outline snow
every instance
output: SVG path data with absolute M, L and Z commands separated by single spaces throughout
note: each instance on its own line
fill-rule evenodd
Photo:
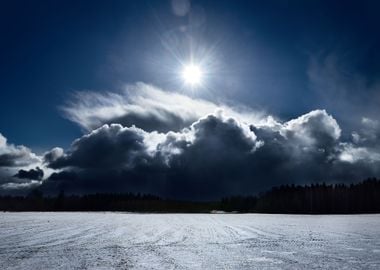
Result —
M 319 269 L 380 269 L 380 215 L 327 215 L 323 216 L 295 215 L 231 214 L 141 214 L 119 213 L 79 213 L 0 213 L 0 269 Z

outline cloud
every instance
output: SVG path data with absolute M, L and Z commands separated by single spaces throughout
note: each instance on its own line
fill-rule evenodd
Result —
M 356 144 L 366 146 L 377 147 L 375 148 L 380 147 L 380 123 L 378 120 L 370 119 L 372 118 L 363 117 L 361 121 L 361 125 L 358 131 L 353 132 L 352 134 L 353 140 Z
M 361 126 L 359 130 L 352 133 L 352 142 L 341 143 L 339 158 L 343 161 L 350 163 L 365 162 L 363 163 L 372 164 L 380 162 L 380 124 L 378 120 L 363 117 L 361 121 Z
M 326 110 L 316 110 L 310 112 L 295 119 L 289 121 L 285 123 L 280 131 L 286 138 L 304 146 L 325 147 L 335 143 L 339 139 L 341 134 L 341 130 L 335 119 L 331 116 L 327 114 Z
M 113 124 L 109 125 L 105 125 L 74 141 L 72 145 L 71 149 L 68 153 L 59 155 L 54 158 L 50 157 L 57 153 L 57 147 L 45 155 L 45 161 L 50 161 L 49 166 L 52 168 L 59 168 L 72 166 L 85 169 L 92 168 L 124 168 L 133 167 L 136 162 L 141 162 L 137 159 L 143 159 L 147 151 L 144 139 L 146 132 L 136 127 L 123 127 L 119 124 Z
M 17 174 L 16 174 L 13 176 L 21 179 L 38 180 L 42 180 L 44 174 L 43 170 L 38 167 L 37 167 L 34 169 L 26 170 L 20 169 Z
M 367 67 L 363 64 L 367 62 L 370 57 L 364 52 L 359 53 L 351 48 L 347 49 L 340 48 L 339 50 L 322 51 L 311 55 L 307 72 L 310 88 L 315 94 L 317 106 L 325 108 L 339 117 L 340 120 L 345 122 L 345 126 L 349 129 L 356 128 L 360 124 L 362 117 L 376 118 L 380 113 L 380 82 L 375 74 L 369 72 L 365 72 Z
M 34 170 L 30 167 L 41 164 L 42 159 L 28 148 L 24 146 L 20 145 L 16 145 L 8 143 L 6 138 L 0 133 L 0 193 L 11 190 L 18 189 L 27 189 L 33 186 L 39 185 L 40 180 L 42 179 L 43 173 L 39 167 Z
M 112 188 L 143 191 L 153 193 L 159 192 L 170 197 L 190 198 L 194 196 L 202 198 L 213 190 L 219 190 L 210 193 L 220 194 L 227 183 L 227 178 L 231 180 L 233 171 L 238 171 L 240 166 L 237 162 L 244 162 L 245 158 L 262 145 L 257 140 L 249 125 L 241 122 L 231 117 L 226 117 L 221 112 L 205 116 L 179 132 L 169 132 L 164 134 L 155 132 L 147 132 L 135 127 L 124 127 L 119 124 L 105 125 L 75 141 L 69 151 L 48 165 L 53 168 L 66 170 L 60 173 L 53 174 L 50 178 L 55 184 L 60 181 L 63 186 L 71 186 L 75 182 L 79 184 L 73 188 L 90 185 L 107 190 Z M 219 184 L 214 181 L 221 176 Z
M 181 131 L 171 131 L 164 133 L 148 132 L 136 127 L 124 127 L 119 124 L 104 125 L 76 140 L 70 149 L 49 163 L 50 167 L 61 170 L 51 175 L 44 185 L 47 190 L 60 187 L 73 192 L 105 192 L 124 191 L 152 193 L 171 198 L 190 199 L 214 199 L 233 194 L 250 194 L 278 185 L 288 183 L 307 183 L 319 181 L 353 181 L 379 173 L 378 166 L 380 162 L 376 157 L 377 151 L 370 154 L 351 142 L 341 142 L 341 130 L 336 120 L 324 110 L 315 110 L 299 117 L 282 123 L 274 120 L 258 125 L 250 124 L 221 111 L 205 115 Z M 371 156 L 371 162 L 366 158 Z
M 7 167 L 0 167 L 1 190 L 25 190 L 38 185 L 45 193 L 55 193 L 62 189 L 69 193 L 119 192 L 150 193 L 170 198 L 197 200 L 211 200 L 230 195 L 253 194 L 278 185 L 291 183 L 302 184 L 317 182 L 355 182 L 367 177 L 380 175 L 380 123 L 372 118 L 362 118 L 360 127 L 352 132 L 352 137 L 343 136 L 341 128 L 335 118 L 324 110 L 314 110 L 288 121 L 283 121 L 247 110 L 239 110 L 227 106 L 194 99 L 179 94 L 163 91 L 141 83 L 123 94 L 77 93 L 84 96 L 65 108 L 67 115 L 83 127 L 91 130 L 74 141 L 67 150 L 56 147 L 39 157 L 26 147 L 10 145 L 2 135 L 0 139 L 0 152 L 5 158 Z M 178 119 L 179 125 L 174 125 L 170 119 Z
M 32 181 L 17 183 L 19 182 L 9 182 L 1 185 L 0 192 L 0 193 L 9 194 L 22 195 L 29 191 L 33 188 L 39 187 L 41 183 L 40 181 L 36 180 L 30 180 Z
M 164 91 L 153 86 L 142 83 L 136 83 L 138 84 L 126 86 L 124 90 L 119 93 L 114 93 L 108 92 L 102 93 L 86 91 L 74 93 L 71 100 L 61 108 L 66 118 L 78 124 L 86 131 L 90 131 L 105 124 L 117 123 L 127 127 L 134 125 L 146 131 L 156 131 L 161 132 L 178 131 L 196 121 L 203 116 L 214 112 L 221 109 L 230 115 L 241 118 L 246 121 L 255 123 L 264 120 L 262 114 L 255 112 L 246 108 L 242 109 L 232 108 L 226 105 L 213 103 L 202 99 L 196 99 L 177 93 Z
M 220 156 L 223 152 L 231 155 L 234 150 L 239 152 L 243 150 L 248 153 L 254 151 L 256 147 L 260 145 L 248 124 L 240 122 L 236 119 L 231 117 L 225 117 L 221 111 L 216 114 L 210 114 L 198 120 L 188 127 L 178 132 L 159 133 L 157 132 L 147 132 L 134 126 L 130 127 L 124 127 L 118 124 L 105 125 L 74 141 L 68 153 L 60 154 L 58 158 L 51 159 L 46 157 L 51 155 L 54 150 L 45 154 L 45 161 L 49 162 L 49 166 L 56 169 L 65 167 L 92 168 L 132 168 L 136 164 L 152 162 L 158 157 L 167 161 L 161 163 L 167 165 L 169 159 L 184 152 L 195 147 L 205 151 L 219 151 L 216 156 Z
M 172 0 L 171 3 L 172 10 L 174 14 L 181 17 L 186 15 L 190 10 L 190 1 L 188 0 Z
M 32 153 L 30 149 L 24 146 L 20 145 L 21 146 L 16 146 L 12 144 L 8 144 L 6 139 L 0 132 L 0 167 L 17 167 L 26 166 L 40 162 L 40 158 L 36 155 Z
M 48 164 L 52 163 L 58 159 L 59 158 L 63 156 L 64 152 L 64 150 L 63 149 L 59 147 L 55 147 L 49 151 L 45 153 L 44 152 L 43 159 L 44 163 L 48 163 Z

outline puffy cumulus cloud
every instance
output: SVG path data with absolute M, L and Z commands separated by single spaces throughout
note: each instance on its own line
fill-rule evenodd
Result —
M 339 139 L 341 134 L 341 130 L 335 119 L 324 110 L 315 110 L 285 123 L 281 131 L 287 138 L 294 139 L 304 145 L 310 145 L 319 147 L 332 144 Z
M 197 159 L 193 161 L 195 163 L 203 157 L 203 152 L 208 153 L 207 158 L 212 162 L 218 159 L 221 160 L 229 158 L 235 155 L 247 154 L 252 152 L 261 144 L 257 140 L 256 136 L 248 124 L 239 121 L 232 117 L 225 117 L 221 111 L 216 114 L 211 114 L 198 120 L 188 128 L 176 133 L 172 132 L 166 134 L 165 140 L 157 145 L 157 153 L 165 158 L 165 160 L 170 160 L 171 156 L 175 157 L 186 152 L 192 155 L 196 153 Z
M 220 195 L 228 183 L 228 179 L 232 181 L 234 172 L 240 175 L 239 171 L 244 165 L 239 165 L 261 145 L 248 124 L 243 123 L 232 117 L 226 117 L 221 112 L 205 116 L 179 132 L 170 132 L 163 134 L 155 132 L 147 132 L 135 127 L 123 127 L 119 124 L 105 125 L 75 141 L 69 151 L 49 164 L 50 167 L 65 170 L 51 175 L 47 185 L 58 185 L 69 186 L 75 190 L 82 186 L 105 190 L 125 188 L 129 191 L 142 191 L 180 198 L 204 198 L 208 196 Z
M 0 133 L 0 194 L 12 190 L 23 189 L 27 189 L 33 186 L 39 185 L 43 175 L 41 168 L 31 169 L 31 167 L 42 163 L 42 158 L 35 154 L 27 147 L 20 145 L 16 145 L 8 143 L 6 138 Z
M 348 143 L 342 143 L 340 152 L 339 156 L 340 160 L 351 163 L 355 163 L 359 161 L 365 161 L 369 163 L 379 162 L 380 160 L 380 153 L 367 148 L 366 147 L 356 146 L 354 144 Z
M 249 194 L 285 183 L 307 183 L 319 181 L 353 181 L 378 174 L 380 162 L 377 150 L 362 147 L 351 142 L 341 142 L 341 130 L 335 119 L 324 110 L 315 110 L 290 121 L 280 122 L 272 119 L 260 124 L 250 124 L 225 112 L 219 111 L 200 118 L 184 129 L 162 133 L 145 131 L 136 127 L 125 127 L 119 124 L 104 125 L 74 141 L 70 149 L 65 153 L 56 149 L 44 155 L 49 167 L 60 170 L 51 175 L 43 185 L 46 190 L 63 188 L 70 192 L 119 192 L 123 191 L 152 193 L 172 198 L 189 199 L 215 199 L 225 195 L 240 194 Z
M 43 159 L 44 163 L 46 163 L 50 164 L 57 160 L 57 159 L 62 157 L 64 153 L 64 151 L 63 149 L 59 147 L 56 147 L 47 152 L 43 155 Z
M 353 164 L 360 162 L 364 164 L 375 164 L 380 162 L 380 121 L 369 118 L 363 117 L 361 120 L 361 126 L 359 130 L 352 133 L 352 142 L 346 142 L 340 144 L 339 154 L 339 158 L 341 161 Z
M 157 155 L 168 164 L 166 179 L 168 183 L 164 194 L 170 197 L 176 196 L 180 198 L 195 199 L 208 199 L 216 198 L 231 193 L 245 193 L 244 188 L 255 187 L 254 177 L 251 170 L 250 160 L 254 156 L 254 152 L 261 147 L 263 142 L 258 140 L 255 134 L 250 128 L 250 126 L 232 117 L 225 117 L 222 113 L 208 115 L 192 124 L 190 128 L 175 134 L 168 134 L 166 140 L 157 146 Z
M 266 143 L 270 146 L 276 149 L 282 148 L 282 152 L 287 153 L 289 159 L 293 160 L 293 165 L 302 162 L 308 161 L 310 163 L 321 162 L 322 160 L 327 161 L 330 156 L 334 154 L 337 143 L 340 137 L 341 130 L 335 119 L 324 110 L 315 110 L 277 126 L 277 128 L 259 127 L 257 132 L 266 138 Z M 273 153 L 273 150 L 267 150 L 272 153 Z M 312 166 L 313 169 L 318 167 Z
M 147 147 L 143 140 L 147 132 L 135 127 L 123 127 L 119 124 L 112 124 L 110 125 L 105 125 L 74 141 L 70 150 L 67 154 L 59 153 L 59 156 L 52 159 L 50 157 L 57 153 L 57 147 L 45 155 L 45 161 L 50 160 L 49 167 L 54 168 L 71 167 L 71 166 L 85 169 L 98 168 L 120 169 L 133 167 L 135 163 L 142 162 L 147 156 Z
M 260 142 L 257 142 L 255 134 L 251 130 L 249 125 L 230 117 L 225 117 L 221 112 L 217 114 L 211 114 L 193 123 L 190 127 L 186 128 L 179 132 L 158 133 L 156 132 L 147 132 L 134 126 L 130 127 L 124 127 L 118 124 L 105 125 L 74 141 L 71 147 L 67 153 L 63 153 L 61 149 L 55 148 L 49 152 L 45 153 L 44 160 L 48 163 L 51 168 L 58 169 L 68 167 L 74 167 L 84 169 L 92 168 L 123 169 L 127 169 L 132 168 L 143 163 L 147 164 L 152 163 L 158 164 L 159 160 L 163 166 L 170 166 L 170 162 L 172 158 L 192 149 L 200 149 L 196 151 L 204 151 L 219 157 L 225 154 L 231 155 L 235 152 L 242 153 L 244 151 L 248 153 L 252 152 Z
M 24 146 L 20 145 L 21 146 L 16 146 L 12 144 L 8 144 L 6 139 L 0 132 L 0 167 L 19 167 L 26 166 L 37 163 L 41 161 L 39 157 L 33 153 L 32 153 L 30 149 Z
M 103 93 L 87 91 L 78 92 L 74 93 L 72 98 L 62 109 L 65 116 L 70 120 L 78 124 L 86 131 L 90 131 L 103 125 L 115 123 L 128 127 L 134 125 L 148 132 L 153 131 L 163 132 L 174 131 L 178 131 L 185 127 L 187 127 L 205 115 L 212 113 L 219 109 L 223 110 L 230 115 L 240 118 L 247 122 L 256 123 L 261 121 L 265 121 L 262 114 L 252 111 L 246 108 L 234 109 L 222 104 L 218 104 L 204 100 L 191 98 L 185 95 L 172 92 L 164 91 L 153 86 L 142 83 L 136 83 L 138 84 L 126 86 L 124 90 L 118 93 L 107 92 Z
M 259 140 L 263 141 L 263 146 L 258 149 L 252 159 L 251 163 L 258 175 L 268 183 L 275 185 L 286 183 L 306 183 L 332 180 L 333 177 L 330 175 L 333 171 L 337 148 L 340 136 L 340 127 L 332 116 L 327 114 L 325 110 L 315 110 L 290 121 L 272 126 L 251 127 L 255 132 Z
M 353 132 L 352 135 L 354 143 L 364 146 L 380 147 L 380 122 L 377 120 L 365 117 L 364 116 L 361 120 L 361 127 L 358 132 Z

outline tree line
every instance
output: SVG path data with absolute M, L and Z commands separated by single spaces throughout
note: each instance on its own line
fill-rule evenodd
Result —
M 196 202 L 184 201 L 166 200 L 154 195 L 144 194 L 120 193 L 112 193 L 100 194 L 102 193 L 83 195 L 65 195 L 64 191 L 61 191 L 58 196 L 54 197 L 48 196 L 44 196 L 40 190 L 36 189 L 26 196 L 0 196 L 0 211 L 117 211 L 140 212 L 165 212 L 176 213 L 183 212 L 196 213 L 209 212 L 216 208 L 218 204 L 214 202 Z
M 196 202 L 164 199 L 153 195 L 127 193 L 123 194 L 99 194 L 77 195 L 65 195 L 63 189 L 56 197 L 44 196 L 40 190 L 36 189 L 26 196 L 0 196 L 0 211 L 119 211 L 142 212 L 162 212 L 175 213 L 179 212 L 198 213 L 207 213 L 217 210 L 229 212 L 252 213 L 282 213 L 305 214 L 336 214 L 371 213 L 380 213 L 380 180 L 373 178 L 354 184 L 323 184 L 302 185 L 284 185 L 275 187 L 268 191 L 254 196 L 233 196 L 224 198 L 219 201 L 209 202 Z
M 240 196 L 231 197 L 222 199 L 220 208 L 225 211 L 251 212 L 266 213 L 283 213 L 306 214 L 340 214 L 363 213 L 380 213 L 380 180 L 373 178 L 354 184 L 347 185 L 343 184 L 334 184 L 326 185 L 325 183 L 308 185 L 303 186 L 297 185 L 283 185 L 279 187 L 274 187 L 269 191 L 257 196 L 248 196 L 244 197 Z

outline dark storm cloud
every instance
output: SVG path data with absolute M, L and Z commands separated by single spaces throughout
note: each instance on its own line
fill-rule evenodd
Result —
M 59 168 L 72 166 L 86 169 L 97 168 L 122 168 L 133 167 L 135 163 L 144 158 L 144 154 L 146 151 L 146 146 L 144 143 L 145 132 L 135 127 L 128 128 L 124 128 L 119 124 L 114 124 L 110 125 L 105 125 L 78 139 L 72 144 L 71 151 L 67 154 L 54 159 L 48 164 L 52 168 Z M 46 158 L 51 156 L 53 152 L 45 153 L 45 160 L 50 160 Z
M 201 118 L 188 127 L 178 132 L 161 133 L 144 131 L 134 127 L 129 128 L 116 124 L 103 126 L 75 141 L 68 151 L 50 162 L 49 166 L 63 171 L 52 174 L 44 184 L 45 189 L 62 187 L 73 192 L 99 192 L 124 191 L 152 193 L 173 198 L 192 199 L 213 199 L 232 194 L 248 194 L 267 189 L 272 186 L 287 183 L 307 183 L 319 181 L 355 181 L 367 176 L 379 174 L 378 166 L 380 161 L 377 151 L 349 142 L 341 142 L 341 130 L 335 119 L 323 110 L 316 110 L 292 120 L 282 123 L 273 120 L 261 125 L 253 125 L 219 112 Z
M 218 195 L 225 187 L 224 181 L 228 179 L 232 180 L 232 172 L 240 170 L 238 162 L 243 162 L 249 154 L 253 152 L 258 145 L 255 135 L 246 124 L 239 123 L 236 119 L 229 118 L 219 115 L 208 115 L 181 132 L 170 132 L 166 134 L 148 133 L 136 128 L 124 128 L 120 125 L 106 125 L 75 141 L 70 151 L 50 164 L 54 168 L 70 168 L 66 172 L 52 175 L 49 180 L 63 181 L 62 185 L 67 186 L 73 183 L 72 179 L 76 178 L 78 185 L 83 186 L 100 187 L 104 190 L 123 188 L 132 191 L 142 191 L 174 197 L 186 198 L 195 197 L 203 198 L 210 196 Z M 221 176 L 220 183 L 213 181 Z
M 20 169 L 17 174 L 16 174 L 13 176 L 21 179 L 38 180 L 42 180 L 44 174 L 43 170 L 38 167 L 37 167 L 34 169 L 26 170 Z

